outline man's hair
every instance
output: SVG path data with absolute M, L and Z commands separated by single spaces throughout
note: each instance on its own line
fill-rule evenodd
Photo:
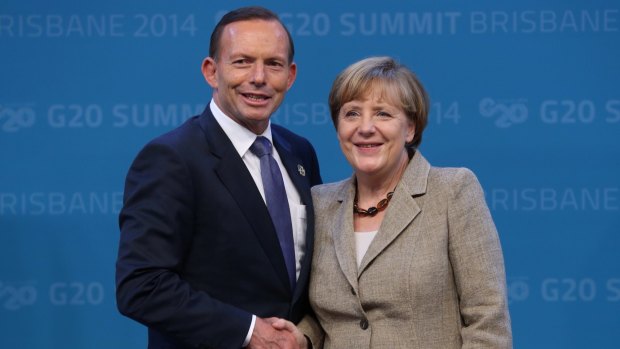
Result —
M 255 20 L 275 21 L 281 24 L 287 35 L 289 42 L 289 52 L 288 56 L 289 64 L 293 63 L 294 53 L 294 46 L 291 34 L 276 14 L 270 10 L 259 6 L 253 6 L 249 7 L 242 7 L 231 11 L 225 14 L 216 25 L 211 35 L 210 41 L 209 54 L 213 59 L 217 59 L 220 49 L 220 43 L 224 28 L 228 24 L 240 21 Z

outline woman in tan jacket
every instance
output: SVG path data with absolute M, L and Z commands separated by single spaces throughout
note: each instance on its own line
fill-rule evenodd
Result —
M 510 321 L 507 304 L 504 264 L 499 239 L 478 180 L 470 170 L 463 168 L 433 168 L 417 149 L 427 122 L 429 103 L 423 87 L 412 72 L 389 57 L 375 57 L 360 61 L 346 68 L 336 79 L 330 93 L 329 102 L 341 149 L 354 171 L 352 177 L 343 181 L 314 187 L 312 191 L 316 218 L 315 243 L 309 293 L 314 316 L 307 316 L 298 326 L 314 348 L 408 348 L 438 349 L 461 348 L 512 348 Z M 279 321 L 274 325 L 293 329 L 292 324 Z

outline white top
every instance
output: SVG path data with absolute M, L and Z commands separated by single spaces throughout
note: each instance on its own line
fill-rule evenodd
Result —
M 368 249 L 368 248 L 375 237 L 378 231 L 371 231 L 369 232 L 355 232 L 356 254 L 357 263 L 358 269 L 361 264 L 361 262 Z

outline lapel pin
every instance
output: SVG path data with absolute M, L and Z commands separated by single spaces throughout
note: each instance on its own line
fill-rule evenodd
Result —
M 297 167 L 297 169 L 299 173 L 301 176 L 305 176 L 306 173 L 304 167 L 300 164 L 298 164 Z

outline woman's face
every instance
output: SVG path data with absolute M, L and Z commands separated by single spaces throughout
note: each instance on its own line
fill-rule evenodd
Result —
M 345 156 L 358 175 L 375 176 L 390 178 L 400 167 L 401 162 L 407 155 L 405 144 L 412 141 L 415 133 L 415 126 L 409 121 L 396 96 L 387 89 L 381 88 L 381 85 L 372 85 L 367 93 L 360 99 L 353 100 L 343 104 L 338 114 L 337 127 L 337 133 L 341 148 Z

